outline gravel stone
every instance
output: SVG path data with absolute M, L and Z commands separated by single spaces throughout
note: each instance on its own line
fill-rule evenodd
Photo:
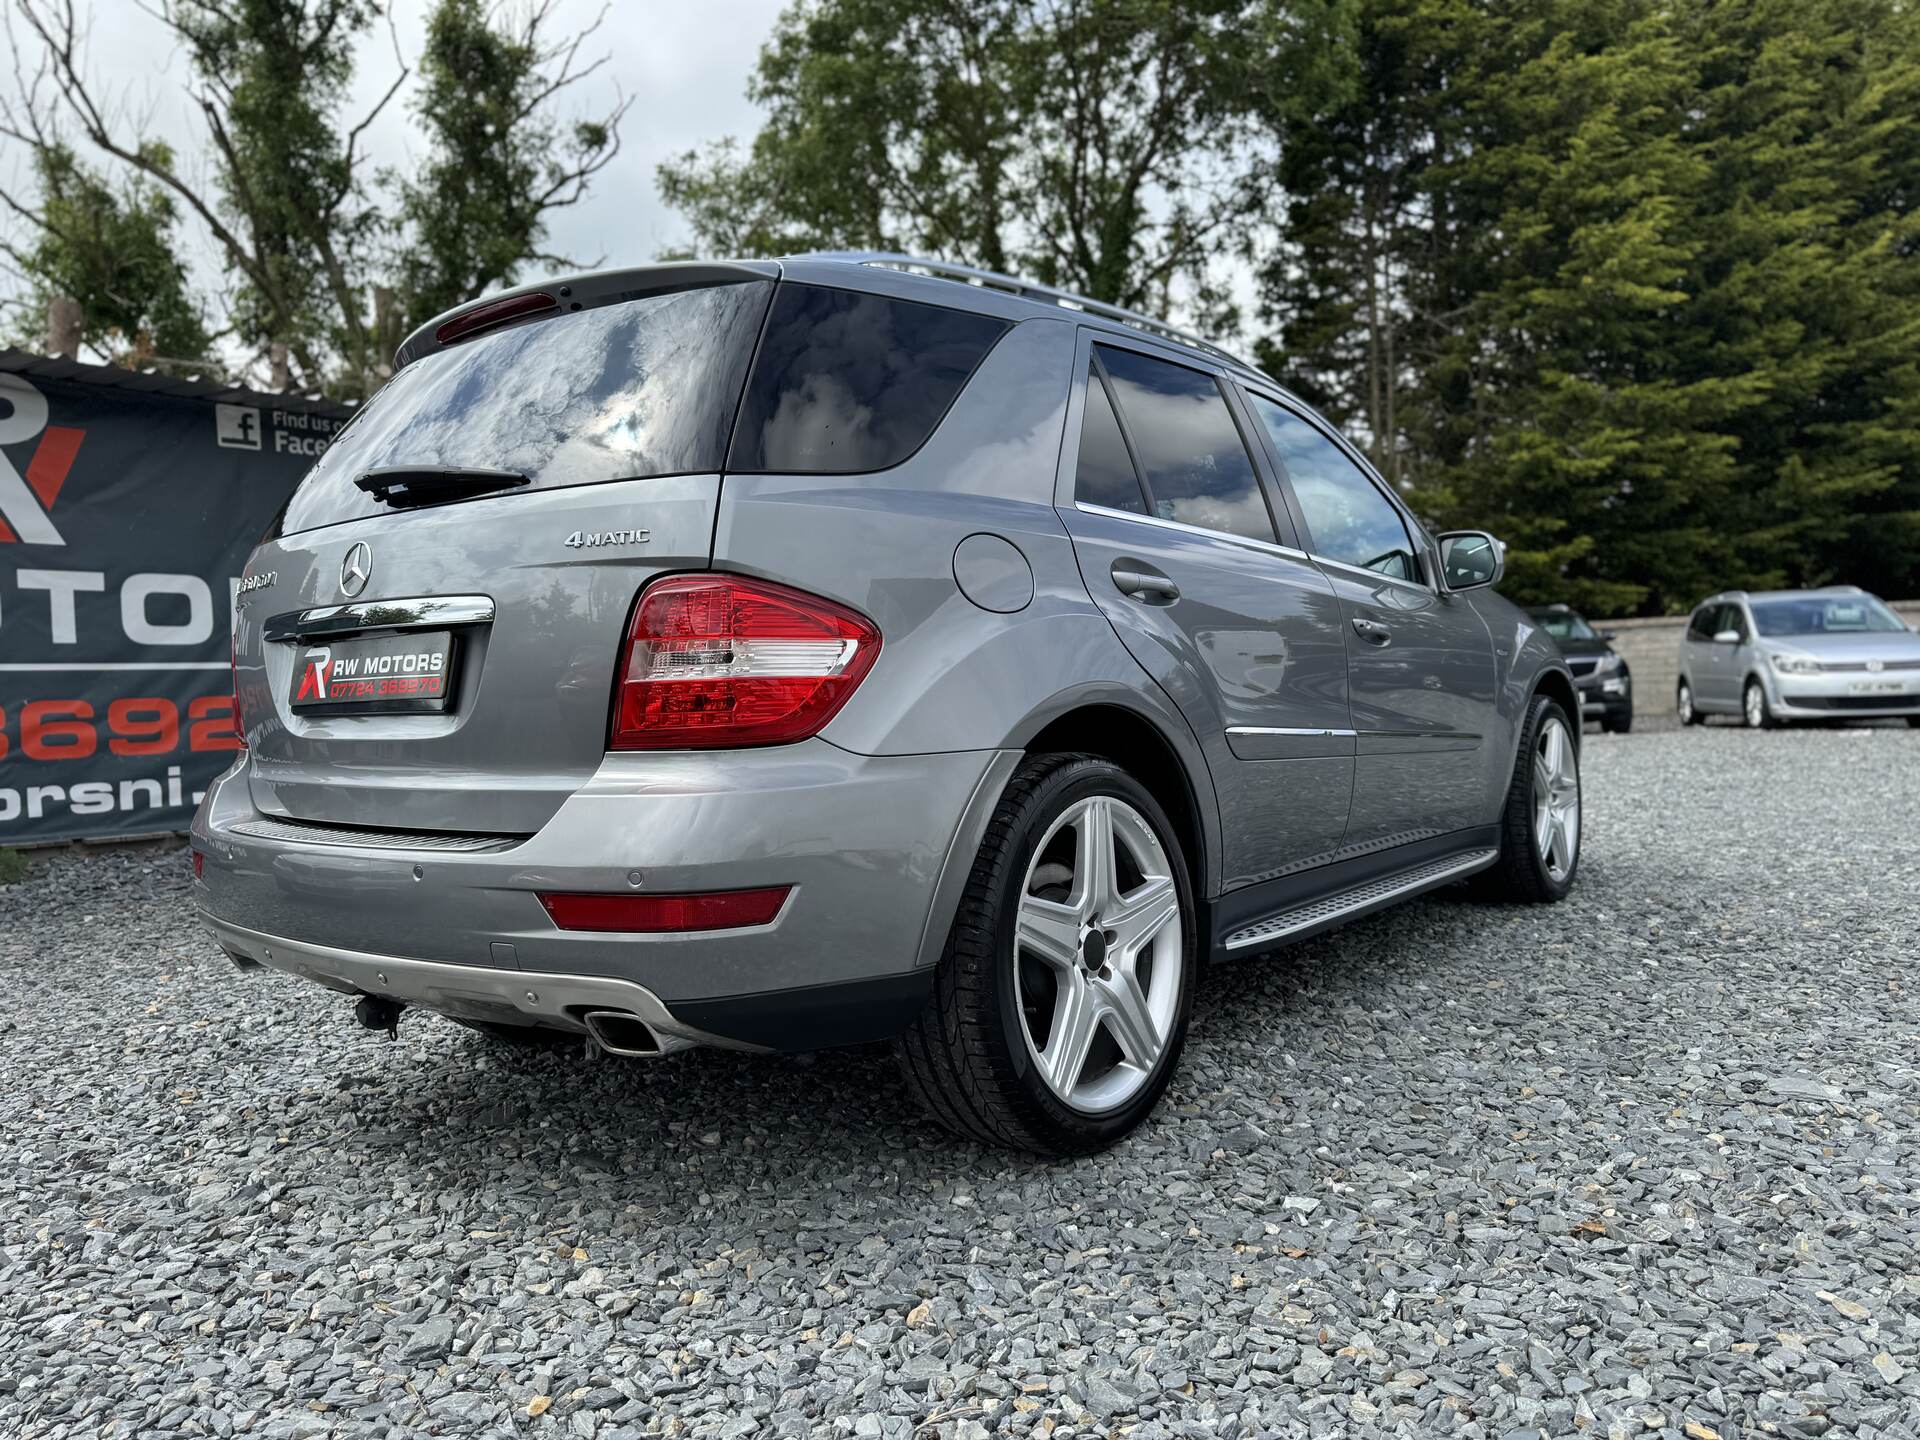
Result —
M 1095 1159 L 1056 1165 L 959 1144 L 919 1117 L 878 1049 L 788 1059 L 700 1051 L 650 1065 L 503 1049 L 430 1015 L 408 1014 L 395 1041 L 353 1026 L 347 996 L 230 967 L 196 927 L 181 845 L 37 854 L 24 881 L 0 890 L 0 1072 L 6 1083 L 0 1187 L 0 1435 L 46 1437 L 674 1436 L 1071 1437 L 1854 1437 L 1911 1440 L 1920 1432 L 1920 1002 L 1920 734 L 1883 728 L 1753 734 L 1721 725 L 1587 739 L 1586 857 L 1574 897 L 1558 908 L 1487 907 L 1451 891 L 1203 979 L 1187 1056 L 1161 1110 L 1137 1136 Z

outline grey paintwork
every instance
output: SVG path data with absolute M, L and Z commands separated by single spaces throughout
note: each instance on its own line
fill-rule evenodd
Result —
M 1851 587 L 1813 591 L 1723 592 L 1695 606 L 1680 641 L 1679 678 L 1692 688 L 1694 707 L 1702 713 L 1742 714 L 1747 684 L 1757 680 L 1766 695 L 1770 714 L 1776 719 L 1822 719 L 1920 715 L 1920 638 L 1911 629 L 1770 637 L 1760 634 L 1750 606 L 1757 601 L 1800 599 L 1844 600 L 1866 594 Z M 1731 641 L 1697 638 L 1691 621 L 1705 606 L 1731 606 L 1739 639 Z M 1775 667 L 1775 656 L 1806 657 L 1827 668 L 1815 673 L 1786 673 Z M 1854 700 L 1869 685 L 1877 702 L 1871 710 L 1838 710 L 1819 701 Z
M 889 471 L 855 476 L 689 475 L 497 496 L 296 534 L 262 545 L 251 568 L 280 577 L 241 606 L 236 655 L 251 748 L 211 791 L 194 825 L 207 865 L 199 902 L 227 926 L 351 952 L 631 979 L 667 1003 L 896 974 L 936 961 L 979 840 L 1019 753 L 1047 725 L 1096 705 L 1125 709 L 1158 733 L 1184 773 L 1195 814 L 1201 896 L 1211 897 L 1395 843 L 1491 824 L 1505 791 L 1528 698 L 1544 683 L 1571 699 L 1571 681 L 1545 632 L 1489 590 L 1453 593 L 1325 563 L 1290 545 L 1266 545 L 1074 504 L 1072 489 L 1089 340 L 1134 347 L 1295 402 L 1266 378 L 1182 346 L 1015 296 L 871 267 L 808 259 L 782 263 L 786 277 L 989 311 L 1014 321 L 918 453 Z M 613 669 L 637 592 L 653 575 L 711 567 L 764 577 L 843 602 L 872 617 L 885 639 L 876 667 L 816 740 L 763 750 L 609 755 L 606 738 Z M 371 546 L 375 569 L 362 599 L 454 595 L 490 598 L 496 618 L 463 631 L 457 701 L 448 715 L 312 718 L 289 712 L 295 647 L 263 637 L 268 619 L 341 602 L 339 566 L 355 541 Z M 643 937 L 556 931 L 534 897 L 537 889 L 620 890 L 634 884 L 663 892 L 793 884 L 796 895 L 773 925 L 716 935 Z M 244 833 L 261 816 L 310 825 L 502 836 L 503 849 L 432 854 L 352 844 L 350 832 L 315 830 L 316 843 Z M 1170 576 L 1182 593 L 1171 605 L 1115 587 L 1121 562 Z M 1258 442 L 1252 448 L 1287 537 L 1300 534 L 1280 468 Z M 570 531 L 645 530 L 644 543 L 571 550 Z M 1391 647 L 1368 649 L 1349 622 L 1370 615 L 1393 626 Z M 1401 507 L 1436 575 L 1434 543 Z

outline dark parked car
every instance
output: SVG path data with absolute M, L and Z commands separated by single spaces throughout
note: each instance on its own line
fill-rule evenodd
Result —
M 1579 694 L 1583 719 L 1597 719 L 1604 731 L 1625 734 L 1632 727 L 1632 683 L 1627 661 L 1612 649 L 1613 631 L 1596 631 L 1583 617 L 1564 603 L 1529 609 L 1528 613 L 1554 638 L 1572 671 Z

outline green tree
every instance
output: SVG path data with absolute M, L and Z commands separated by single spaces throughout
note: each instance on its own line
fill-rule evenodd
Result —
M 1528 600 L 1567 599 L 1602 612 L 1679 610 L 1713 587 L 1852 580 L 1895 593 L 1916 588 L 1920 323 L 1914 302 L 1920 53 L 1911 6 L 1846 0 L 1526 1 L 1495 10 L 1463 0 L 1364 0 L 1359 27 L 1360 97 L 1288 129 L 1281 144 L 1282 240 L 1261 271 L 1269 364 L 1369 438 L 1377 463 L 1438 520 L 1490 526 L 1511 540 L 1509 593 Z
M 563 126 L 550 116 L 556 96 L 598 66 L 577 63 L 589 29 L 559 42 L 546 38 L 550 0 L 511 14 L 465 0 L 439 0 L 430 17 L 422 116 L 431 144 L 420 175 L 395 177 L 400 214 L 389 214 L 368 173 L 364 135 L 411 77 L 408 69 L 357 119 L 345 113 L 358 56 L 385 8 L 378 0 L 158 0 L 149 13 L 183 45 L 192 74 L 191 97 L 205 129 L 208 182 L 164 147 L 145 142 L 119 109 L 96 96 L 84 61 L 82 16 L 64 0 L 6 0 L 13 33 L 38 50 L 37 62 L 18 67 L 16 93 L 0 99 L 0 133 L 39 155 L 82 141 L 198 223 L 210 237 L 231 282 L 232 335 L 251 352 L 284 367 L 286 383 L 362 396 L 383 381 L 404 318 L 467 297 L 539 255 L 548 211 L 578 200 L 591 176 L 610 158 L 622 106 L 603 119 Z
M 768 109 L 768 121 L 744 151 L 728 143 L 684 155 L 660 169 L 661 193 L 684 210 L 700 247 L 754 253 L 845 247 L 914 251 L 1000 270 L 1015 269 L 1112 303 L 1163 306 L 1176 279 L 1200 280 L 1259 208 L 1262 166 L 1253 163 L 1278 116 L 1311 113 L 1348 82 L 1346 34 L 1351 0 L 942 0 L 805 0 L 786 11 L 761 55 L 748 95 Z
M 561 91 L 594 72 L 604 61 L 576 64 L 587 31 L 554 43 L 546 35 L 551 6 L 544 4 L 505 20 L 481 0 L 441 0 L 430 17 L 419 66 L 421 83 L 409 105 L 429 143 L 428 157 L 414 174 L 394 176 L 406 236 L 396 269 L 407 321 L 416 324 L 495 285 L 509 284 L 529 260 L 564 266 L 569 261 L 543 251 L 549 212 L 579 202 L 594 175 L 615 157 L 625 101 L 603 116 L 563 126 L 552 114 L 552 103 Z
M 1676 10 L 1676 28 L 1698 66 L 1687 127 L 1707 166 L 1697 221 L 1704 248 L 1688 284 L 1695 298 L 1669 342 L 1691 371 L 1725 378 L 1753 377 L 1750 399 L 1719 427 L 1737 455 L 1736 503 L 1718 520 L 1733 537 L 1732 580 L 1752 586 L 1849 581 L 1899 595 L 1920 592 L 1920 186 L 1920 10 L 1888 0 L 1711 0 Z
M 36 194 L 30 203 L 6 196 L 3 201 L 30 224 L 31 239 L 21 248 L 8 244 L 4 249 L 30 281 L 27 299 L 28 328 L 36 333 L 50 301 L 59 295 L 76 301 L 88 324 L 85 342 L 110 361 L 141 361 L 156 357 L 192 361 L 205 360 L 212 341 L 177 252 L 179 214 L 170 196 L 151 182 L 135 176 L 116 187 L 100 173 L 82 164 L 67 145 L 55 144 L 32 153 Z

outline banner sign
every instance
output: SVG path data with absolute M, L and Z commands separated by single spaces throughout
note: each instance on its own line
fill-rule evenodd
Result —
M 229 670 L 233 600 L 247 556 L 308 466 L 343 422 L 341 415 L 275 406 L 270 395 L 254 406 L 14 373 L 0 373 L 0 845 L 184 831 L 207 785 L 232 762 L 237 748 Z

